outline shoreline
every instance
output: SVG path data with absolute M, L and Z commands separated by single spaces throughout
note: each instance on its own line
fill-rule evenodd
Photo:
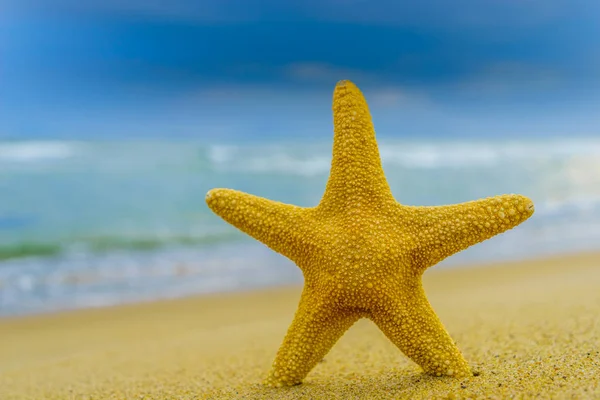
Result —
M 190 398 L 452 398 L 474 397 L 505 398 L 512 395 L 528 398 L 539 394 L 543 397 L 600 397 L 600 271 L 600 252 L 586 252 L 511 262 L 496 262 L 485 265 L 455 266 L 427 270 L 423 279 L 425 290 L 433 307 L 467 359 L 480 376 L 459 380 L 432 378 L 425 375 L 382 335 L 369 320 L 361 320 L 345 334 L 321 363 L 308 376 L 303 385 L 281 390 L 264 388 L 259 384 L 267 372 L 295 311 L 302 285 L 289 285 L 253 290 L 211 294 L 106 307 L 0 318 L 0 397 L 4 399 L 71 398 Z
M 114 304 L 107 305 L 76 307 L 37 312 L 20 313 L 0 315 L 0 326 L 3 322 L 23 319 L 47 317 L 58 315 L 127 307 L 132 307 L 162 303 L 177 302 L 177 301 L 227 296 L 231 296 L 283 289 L 302 288 L 303 282 L 283 283 L 263 285 L 259 284 L 244 288 L 184 295 L 178 296 L 169 296 L 147 299 L 126 301 Z M 516 258 L 508 258 L 483 262 L 476 260 L 468 260 L 458 263 L 452 263 L 434 266 L 427 270 L 424 279 L 431 273 L 440 273 L 444 271 L 497 268 L 518 263 L 535 263 L 543 261 L 582 256 L 597 256 L 600 261 L 600 250 L 588 250 L 576 251 L 562 251 L 551 254 L 534 255 Z

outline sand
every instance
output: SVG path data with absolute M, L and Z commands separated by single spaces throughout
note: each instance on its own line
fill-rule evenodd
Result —
M 288 287 L 244 293 L 216 295 L 90 310 L 0 320 L 0 399 L 211 399 L 216 398 L 265 399 L 442 398 L 600 398 L 600 254 L 592 253 L 478 267 L 431 269 L 425 275 L 424 282 L 430 301 L 478 375 L 469 379 L 435 378 L 424 375 L 367 320 L 361 320 L 348 331 L 319 365 L 309 375 L 303 385 L 280 389 L 265 388 L 259 383 L 267 372 L 294 313 L 301 287 Z

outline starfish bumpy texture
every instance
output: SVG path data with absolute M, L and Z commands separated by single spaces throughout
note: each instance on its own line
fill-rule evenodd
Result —
M 451 255 L 512 228 L 529 218 L 534 210 L 532 200 L 520 195 L 504 195 L 453 205 L 419 207 L 399 204 L 393 197 L 383 171 L 369 109 L 361 91 L 350 81 L 340 81 L 335 88 L 333 99 L 334 129 L 333 155 L 330 174 L 324 195 L 318 207 L 306 208 L 285 204 L 229 189 L 211 189 L 206 196 L 207 205 L 226 221 L 295 262 L 303 272 L 305 282 L 296 314 L 280 348 L 265 383 L 271 386 L 298 385 L 351 325 L 363 317 L 370 318 L 402 352 L 430 374 L 460 377 L 470 375 L 470 367 L 429 304 L 422 286 L 421 277 L 425 270 Z

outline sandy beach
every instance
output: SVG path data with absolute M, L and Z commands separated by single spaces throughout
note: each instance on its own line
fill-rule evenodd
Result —
M 365 398 L 548 398 L 600 398 L 600 253 L 586 253 L 510 263 L 429 270 L 424 277 L 424 285 L 431 303 L 478 376 L 461 380 L 426 376 L 382 335 L 371 321 L 361 320 L 349 330 L 300 386 L 280 389 L 265 388 L 260 383 L 266 374 L 294 313 L 301 287 L 288 287 L 241 293 L 224 294 L 0 320 L 0 399 L 120 399 L 317 398 L 340 399 Z

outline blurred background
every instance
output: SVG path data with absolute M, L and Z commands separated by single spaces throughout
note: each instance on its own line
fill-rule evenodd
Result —
M 594 0 L 467 0 L 377 1 L 178 0 L 166 1 L 116 0 L 3 0 L 0 4 L 0 315 L 13 315 L 300 282 L 302 273 L 289 261 L 235 230 L 210 212 L 203 199 L 212 187 L 228 187 L 303 206 L 318 205 L 328 177 L 332 143 L 331 97 L 336 81 L 350 78 L 364 91 L 372 111 L 385 172 L 397 200 L 405 204 L 432 205 L 460 202 L 503 193 L 520 193 L 533 198 L 537 209 L 533 218 L 519 227 L 442 262 L 446 266 L 555 254 L 600 248 L 600 4 Z

